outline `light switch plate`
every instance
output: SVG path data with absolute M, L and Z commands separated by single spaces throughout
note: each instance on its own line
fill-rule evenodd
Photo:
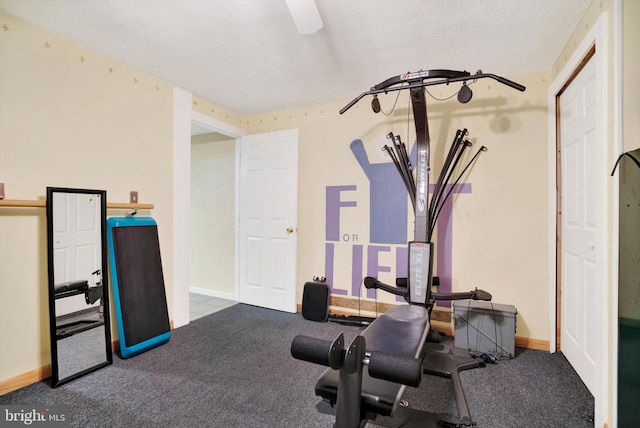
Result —
M 138 202 L 138 192 L 136 191 L 131 191 L 130 194 L 130 203 L 135 204 L 139 203 Z

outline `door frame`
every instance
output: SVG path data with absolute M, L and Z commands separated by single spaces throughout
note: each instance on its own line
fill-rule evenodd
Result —
M 172 319 L 174 328 L 189 324 L 189 288 L 190 284 L 189 271 L 189 257 L 190 201 L 191 185 L 190 181 L 191 169 L 191 123 L 196 122 L 200 125 L 231 138 L 236 139 L 245 135 L 247 131 L 193 110 L 193 98 L 192 93 L 174 86 L 173 121 L 173 273 L 173 306 Z M 235 230 L 235 274 L 234 295 L 237 296 L 238 284 L 238 265 L 237 244 L 238 240 L 239 182 L 239 148 L 236 140 L 235 157 Z
M 607 104 L 609 98 L 605 95 L 608 87 L 607 76 L 607 66 L 608 48 L 604 41 L 606 37 L 606 13 L 603 13 L 599 18 L 560 71 L 548 90 L 549 131 L 548 139 L 548 212 L 549 298 L 550 305 L 549 316 L 549 339 L 551 352 L 557 351 L 557 345 L 556 334 L 557 328 L 556 309 L 558 304 L 557 299 L 556 269 L 557 263 L 556 245 L 557 217 L 557 165 L 558 113 L 557 97 L 570 82 L 582 66 L 584 59 L 596 45 L 596 51 L 591 60 L 595 61 L 598 74 L 605 77 L 600 88 L 599 101 L 602 105 L 603 113 L 600 124 L 601 138 L 605 141 L 608 134 L 608 121 L 609 109 Z M 609 216 L 605 214 L 603 221 L 608 225 Z M 609 169 L 606 164 L 604 170 Z M 605 193 L 608 187 L 604 186 Z M 607 158 L 601 161 L 606 162 Z
M 608 13 L 603 11 L 562 68 L 548 89 L 548 220 L 549 326 L 550 352 L 556 352 L 558 347 L 556 336 L 558 325 L 557 312 L 560 302 L 557 297 L 557 281 L 556 274 L 558 261 L 556 236 L 557 230 L 557 163 L 558 109 L 556 98 L 579 70 L 584 59 L 595 46 L 596 51 L 591 60 L 595 62 L 596 72 L 600 77 L 597 90 L 602 113 L 598 138 L 602 141 L 609 141 L 609 136 L 617 132 L 612 132 L 612 126 L 609 122 L 612 110 L 610 103 L 616 96 L 610 97 L 610 91 L 618 89 L 610 87 L 609 55 L 610 51 L 608 36 Z M 604 255 L 601 277 L 598 281 L 606 285 L 600 289 L 598 299 L 602 304 L 598 322 L 604 326 L 599 358 L 600 366 L 596 374 L 595 401 L 595 427 L 603 426 L 610 413 L 608 397 L 611 386 L 609 368 L 613 365 L 616 372 L 617 362 L 610 360 L 608 350 L 610 342 L 618 340 L 610 323 L 611 313 L 609 296 L 612 287 L 617 291 L 617 271 L 611 268 L 617 263 L 617 248 L 613 248 L 617 242 L 617 202 L 617 179 L 612 186 L 605 182 L 602 190 L 604 201 L 602 209 Z M 605 147 L 601 167 L 604 172 L 608 171 L 619 141 L 615 141 Z M 614 118 L 613 129 L 617 127 L 616 117 Z M 608 285 L 610 277 L 615 284 Z M 613 204 L 612 208 L 608 211 L 609 204 Z M 613 114 L 618 113 L 614 107 Z
M 563 332 L 563 317 L 568 309 L 569 304 L 563 295 L 566 288 L 563 282 L 565 265 L 564 251 L 566 235 L 564 227 L 563 202 L 566 192 L 563 186 L 564 168 L 562 148 L 564 143 L 561 130 L 556 129 L 556 177 L 557 181 L 556 202 L 556 295 L 557 302 L 556 313 L 556 350 L 564 351 L 561 339 Z M 605 101 L 602 97 L 601 84 L 603 76 L 598 73 L 597 62 L 595 58 L 596 46 L 594 43 L 583 59 L 556 95 L 556 124 L 562 125 L 563 120 L 561 116 L 562 103 L 561 98 L 565 96 L 567 90 L 580 76 L 590 62 L 595 69 L 596 85 L 594 89 L 597 99 L 595 111 L 596 118 L 602 112 Z M 600 278 L 596 282 L 606 284 L 607 273 L 604 269 L 606 256 L 605 249 L 605 243 L 607 226 L 603 217 L 600 222 L 595 245 L 592 250 L 597 263 Z M 603 174 L 606 172 L 602 168 L 606 166 L 606 157 L 607 149 L 606 140 L 597 141 L 595 157 L 598 163 L 599 172 Z M 596 195 L 599 205 L 600 216 L 604 213 L 606 205 L 606 191 L 603 187 Z M 602 129 L 603 123 L 597 123 L 598 138 L 603 137 L 605 133 Z M 598 315 L 604 310 L 601 306 L 594 308 L 594 314 Z M 581 346 L 585 345 L 584 338 L 580 338 Z M 601 181 L 597 185 L 606 186 Z M 581 166 L 586 166 L 583 161 Z M 588 308 L 583 304 L 583 309 Z

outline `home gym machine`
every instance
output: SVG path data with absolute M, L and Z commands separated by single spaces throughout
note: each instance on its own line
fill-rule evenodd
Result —
M 96 327 L 104 325 L 103 306 L 102 302 L 103 292 L 102 276 L 100 268 L 92 273 L 95 278 L 95 286 L 89 286 L 88 280 L 77 280 L 60 283 L 54 285 L 54 299 L 56 300 L 83 294 L 86 305 L 92 305 L 100 299 L 100 306 L 77 311 L 69 314 L 56 317 L 56 339 L 62 339 Z
M 436 301 L 466 299 L 491 300 L 491 294 L 477 289 L 469 292 L 441 293 L 432 292 L 433 244 L 431 240 L 437 217 L 453 189 L 449 182 L 465 151 L 472 144 L 466 140 L 467 129 L 457 132 L 433 191 L 433 196 L 429 199 L 430 141 L 425 93 L 426 87 L 462 82 L 457 99 L 462 103 L 469 102 L 473 94 L 467 83 L 488 77 L 522 92 L 526 87 L 499 76 L 479 71 L 473 75 L 465 71 L 441 70 L 430 70 L 404 74 L 387 79 L 361 94 L 339 111 L 341 115 L 367 95 L 373 95 L 372 108 L 376 114 L 380 111 L 379 94 L 409 89 L 416 132 L 417 161 L 412 166 L 406 149 L 399 137 L 389 133 L 391 144 L 385 147 L 403 180 L 408 190 L 415 214 L 414 238 L 409 244 L 408 278 L 398 278 L 395 286 L 385 284 L 372 277 L 364 278 L 365 288 L 376 288 L 404 297 L 409 304 L 395 306 L 376 319 L 345 348 L 344 334 L 332 341 L 303 336 L 295 337 L 290 348 L 294 358 L 329 367 L 316 383 L 315 393 L 336 408 L 335 428 L 364 427 L 368 421 L 380 416 L 394 416 L 404 409 L 404 419 L 401 426 L 435 426 L 468 427 L 476 426 L 469 413 L 458 372 L 480 366 L 476 360 L 438 352 L 425 352 L 424 346 L 430 330 L 430 315 Z M 429 413 L 407 408 L 400 401 L 406 385 L 418 387 L 423 373 L 451 378 L 459 415 Z M 481 152 L 487 149 L 482 146 L 460 173 L 454 184 L 459 180 Z

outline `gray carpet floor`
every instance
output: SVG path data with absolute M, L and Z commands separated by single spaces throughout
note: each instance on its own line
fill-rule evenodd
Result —
M 333 419 L 330 407 L 316 397 L 313 390 L 316 380 L 326 368 L 294 359 L 289 355 L 292 338 L 300 334 L 331 340 L 343 331 L 348 344 L 358 333 L 360 328 L 331 323 L 322 323 L 305 320 L 300 314 L 291 314 L 238 304 L 174 330 L 168 343 L 125 361 L 115 355 L 113 364 L 53 390 L 45 380 L 0 397 L 0 405 L 47 405 L 64 404 L 70 406 L 71 427 L 332 427 Z M 518 348 L 516 358 L 462 373 L 461 377 L 472 416 L 480 427 L 593 427 L 593 398 L 562 355 Z M 455 404 L 449 379 L 425 376 L 420 388 L 407 388 L 404 398 L 415 408 L 437 412 L 455 412 Z M 450 340 L 440 344 L 428 344 L 437 350 L 446 351 L 453 345 Z M 455 354 L 466 351 L 450 348 Z

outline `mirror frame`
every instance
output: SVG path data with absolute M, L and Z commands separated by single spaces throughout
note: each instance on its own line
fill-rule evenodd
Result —
M 53 187 L 47 187 L 46 206 L 47 232 L 48 287 L 51 357 L 52 379 L 51 384 L 54 388 L 68 382 L 113 363 L 113 358 L 111 338 L 110 311 L 108 286 L 106 222 L 106 191 L 99 190 Z M 102 292 L 105 344 L 105 360 L 91 367 L 79 371 L 61 379 L 59 375 L 57 334 L 56 329 L 56 318 L 54 264 L 53 207 L 53 197 L 54 193 L 92 194 L 100 196 L 100 225 L 101 271 L 103 288 Z

